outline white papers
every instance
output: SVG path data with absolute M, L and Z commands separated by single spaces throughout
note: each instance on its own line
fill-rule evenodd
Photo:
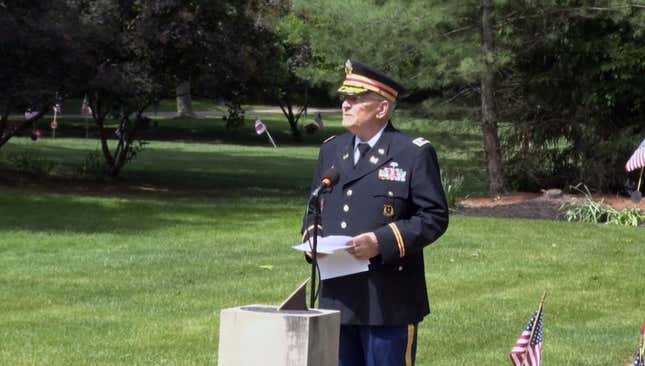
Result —
M 349 236 L 333 235 L 334 236 L 320 237 L 320 235 L 317 239 L 317 253 L 331 254 L 338 250 L 347 248 L 347 243 L 353 238 Z M 312 251 L 309 241 L 300 244 L 293 247 L 294 249 L 302 251 Z M 311 241 L 311 245 L 313 245 L 313 238 Z
M 327 237 L 318 237 L 317 242 L 317 253 L 327 254 L 317 258 L 318 264 L 320 271 L 320 276 L 322 280 L 368 271 L 369 260 L 358 260 L 346 251 L 347 243 L 351 240 L 351 236 L 329 236 Z M 301 251 L 311 251 L 309 241 L 292 247 Z
M 339 250 L 331 254 L 324 256 L 318 259 L 318 264 L 320 271 L 320 276 L 322 280 L 368 271 L 369 260 L 359 260 L 345 250 Z

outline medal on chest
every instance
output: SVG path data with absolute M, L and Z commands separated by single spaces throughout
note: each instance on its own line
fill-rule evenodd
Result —
M 398 167 L 398 163 L 392 162 L 386 167 L 381 168 L 378 172 L 378 176 L 379 180 L 399 182 L 405 182 L 407 173 L 406 171 Z

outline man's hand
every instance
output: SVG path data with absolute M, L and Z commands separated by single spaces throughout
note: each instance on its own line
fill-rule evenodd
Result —
M 373 232 L 368 232 L 356 236 L 352 238 L 348 245 L 347 251 L 351 254 L 358 259 L 367 259 L 371 258 L 380 254 L 380 250 L 376 236 Z

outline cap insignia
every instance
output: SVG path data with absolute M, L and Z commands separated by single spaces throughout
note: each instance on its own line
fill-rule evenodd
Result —
M 348 59 L 345 64 L 345 73 L 349 75 L 350 74 L 352 74 L 353 70 L 351 61 Z

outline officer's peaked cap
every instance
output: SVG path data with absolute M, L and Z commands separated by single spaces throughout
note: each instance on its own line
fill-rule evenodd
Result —
M 370 91 L 380 95 L 391 101 L 395 101 L 405 92 L 405 88 L 384 73 L 368 65 L 353 61 L 347 60 L 345 67 L 346 76 L 341 86 L 338 90 L 341 94 L 348 95 L 352 95 L 364 93 Z

